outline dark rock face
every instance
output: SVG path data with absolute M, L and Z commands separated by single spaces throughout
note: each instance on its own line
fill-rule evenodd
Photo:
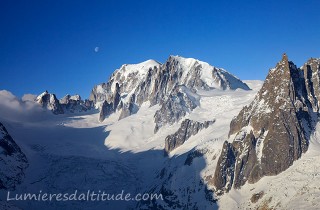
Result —
M 308 93 L 308 98 L 314 110 L 312 111 L 317 112 L 319 112 L 319 108 L 320 102 L 319 103 L 320 93 L 320 59 L 310 58 L 307 63 L 305 63 L 302 67 L 304 74 L 306 89 Z
M 226 142 L 224 142 L 224 143 L 221 154 L 218 160 L 217 167 L 215 171 L 214 180 L 214 186 L 215 184 L 217 190 L 217 194 L 219 194 L 224 191 L 228 191 L 231 187 L 233 183 L 234 177 L 234 171 L 235 167 L 236 155 L 234 149 L 230 143 Z
M 222 69 L 210 66 L 209 64 L 193 59 L 188 59 L 177 56 L 170 56 L 166 62 L 162 65 L 155 61 L 151 60 L 138 64 L 128 65 L 124 65 L 112 74 L 108 82 L 94 87 L 91 93 L 90 98 L 97 106 L 101 107 L 104 101 L 114 105 L 114 111 L 120 110 L 124 113 L 121 115 L 121 119 L 134 113 L 128 111 L 129 102 L 125 107 L 123 101 L 128 101 L 134 93 L 135 96 L 135 101 L 130 104 L 135 104 L 137 109 L 145 102 L 150 102 L 150 106 L 152 106 L 163 102 L 175 89 L 178 85 L 183 85 L 194 92 L 198 90 L 209 90 L 214 88 L 227 89 L 234 89 L 241 88 L 249 91 L 249 87 L 239 79 Z M 120 102 L 115 103 L 113 99 L 118 98 Z M 119 106 L 123 106 L 125 110 L 121 110 Z
M 196 158 L 203 157 L 208 151 L 209 150 L 205 150 L 195 149 L 197 150 L 193 150 L 192 152 L 189 152 L 185 161 L 184 164 L 185 165 L 191 166 L 193 162 L 194 159 Z
M 111 102 L 108 102 L 106 99 L 103 103 L 100 109 L 100 113 L 99 120 L 101 122 L 107 117 L 111 114 L 115 112 L 119 107 L 119 110 L 121 106 L 122 110 L 124 107 L 122 101 L 119 100 L 121 99 L 120 92 L 120 87 L 118 83 L 117 82 L 115 88 L 115 93 L 112 97 Z
M 195 135 L 201 130 L 205 128 L 206 128 L 210 127 L 208 126 L 214 123 L 214 121 L 206 121 L 203 123 L 198 122 L 187 119 L 182 122 L 180 127 L 177 132 L 173 134 L 166 137 L 165 142 L 165 151 L 168 153 L 176 148 L 180 146 L 186 141 L 193 135 Z
M 25 155 L 9 134 L 1 122 L 0 124 L 0 169 L 1 167 L 0 176 L 0 189 L 4 189 L 9 190 L 15 189 L 16 185 L 20 184 L 24 176 L 25 169 L 28 167 L 28 163 L 27 159 Z
M 114 106 L 112 102 L 110 103 L 109 103 L 106 101 L 105 100 L 101 107 L 100 113 L 99 120 L 101 123 L 105 118 L 106 117 L 110 115 L 110 114 L 114 112 Z
M 163 126 L 168 124 L 171 125 L 183 118 L 187 113 L 189 113 L 199 105 L 199 96 L 196 94 L 192 93 L 184 86 L 177 86 L 174 91 L 173 90 L 169 96 L 168 95 L 167 100 L 166 100 L 161 103 L 161 109 L 156 112 L 154 117 L 156 125 L 154 131 L 155 133 Z
M 118 83 L 116 83 L 116 87 L 115 92 L 113 99 L 113 110 L 116 110 L 120 102 L 120 97 L 121 99 L 120 92 L 120 87 Z
M 64 113 L 63 109 L 60 104 L 58 99 L 56 98 L 55 94 L 50 94 L 46 91 L 40 95 L 36 98 L 36 102 L 40 104 L 42 107 L 52 111 L 52 113 L 57 114 L 62 114 Z
M 85 107 L 89 110 L 94 108 L 94 104 L 93 101 L 91 101 L 87 99 L 85 99 L 83 104 L 84 104 Z
M 121 112 L 119 119 L 120 120 L 131 115 L 136 113 L 137 112 L 139 108 L 138 109 L 138 105 L 135 104 L 135 94 L 132 94 L 130 98 L 129 103 L 127 103 L 121 106 L 122 111 Z
M 254 183 L 264 176 L 276 175 L 285 170 L 292 165 L 294 161 L 300 158 L 303 153 L 307 151 L 310 137 L 316 123 L 319 109 L 319 60 L 311 59 L 300 69 L 290 62 L 285 54 L 282 59 L 275 68 L 270 70 L 265 82 L 253 101 L 250 105 L 243 108 L 237 117 L 233 119 L 230 125 L 230 129 L 229 136 L 234 139 L 232 143 L 226 142 L 219 159 L 215 173 L 215 186 L 219 192 L 227 191 L 233 186 L 237 189 L 247 182 Z

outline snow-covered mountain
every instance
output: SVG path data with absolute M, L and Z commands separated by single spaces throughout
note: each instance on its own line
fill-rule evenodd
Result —
M 100 121 L 102 121 L 112 113 L 117 111 L 122 112 L 120 119 L 128 116 L 136 112 L 143 103 L 148 101 L 151 106 L 161 103 L 167 103 L 164 101 L 172 99 L 167 99 L 173 91 L 176 91 L 177 87 L 182 85 L 194 92 L 201 90 L 219 89 L 226 90 L 230 89 L 234 90 L 238 88 L 246 90 L 250 90 L 248 86 L 236 77 L 229 73 L 223 69 L 214 67 L 204 62 L 191 58 L 185 58 L 178 56 L 170 56 L 167 61 L 163 64 L 153 60 L 149 60 L 138 64 L 124 65 L 112 74 L 108 82 L 94 87 L 91 93 L 90 100 L 94 101 L 96 107 L 101 108 Z
M 49 91 L 46 91 L 42 93 L 35 99 L 37 103 L 39 103 L 42 107 L 52 111 L 52 113 L 57 114 L 63 114 L 64 112 L 59 101 L 56 97 L 55 94 L 51 94 L 47 92 Z
M 34 121 L 25 120 L 25 116 L 19 118 L 24 112 L 15 111 L 15 119 L 11 119 L 9 114 L 1 114 L 12 112 L 11 103 L 19 104 L 10 97 L 5 98 L 0 94 L 0 120 L 7 126 L 6 136 L 10 134 L 25 156 L 29 166 L 23 165 L 23 176 L 13 175 L 20 178 L 11 194 L 32 192 L 59 193 L 86 192 L 87 190 L 102 191 L 112 194 L 124 192 L 133 195 L 140 193 L 162 194 L 163 199 L 153 200 L 117 200 L 93 202 L 72 201 L 68 202 L 5 201 L 7 190 L 0 190 L 0 208 L 7 209 L 21 208 L 28 209 L 227 209 L 320 209 L 320 189 L 317 185 L 320 181 L 320 165 L 318 160 L 320 156 L 320 133 L 318 120 L 319 110 L 320 59 L 310 59 L 299 69 L 284 55 L 281 61 L 269 73 L 265 81 L 241 81 L 224 70 L 195 59 L 172 56 L 163 64 L 152 60 L 132 65 L 124 65 L 113 73 L 108 82 L 94 87 L 89 100 L 82 100 L 79 95 L 72 96 L 68 95 L 58 101 L 55 94 L 43 93 L 32 102 L 28 101 L 28 106 L 43 107 L 53 112 L 41 118 L 37 116 Z M 34 115 L 43 115 L 38 110 Z
M 36 97 L 35 101 L 39 104 L 44 108 L 48 110 L 52 111 L 53 114 L 62 114 L 70 112 L 70 113 L 79 112 L 83 112 L 89 110 L 94 107 L 93 106 L 93 102 L 86 99 L 87 100 L 82 100 L 80 95 L 75 95 L 71 96 L 68 94 L 59 100 L 57 98 L 55 94 L 48 93 L 48 91 L 43 92 L 43 93 Z

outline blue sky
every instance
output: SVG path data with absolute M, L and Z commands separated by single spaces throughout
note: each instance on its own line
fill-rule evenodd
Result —
M 39 1 L 17 0 L 0 0 L 0 89 L 6 89 L 18 96 L 28 93 L 38 94 L 46 90 L 57 94 L 59 98 L 67 94 L 80 94 L 84 98 L 88 97 L 93 86 L 106 81 L 113 71 L 125 63 L 138 63 L 148 59 L 153 59 L 163 62 L 171 55 L 180 55 L 186 57 L 193 57 L 207 62 L 215 66 L 224 68 L 242 79 L 258 79 L 263 80 L 266 76 L 269 68 L 273 67 L 285 51 L 290 59 L 300 66 L 310 57 L 320 57 L 320 28 L 319 1 L 313 0 L 299 1 L 295 0 L 285 1 L 240 1 L 236 0 L 220 1 L 187 1 L 166 1 L 139 0 L 135 1 L 107 0 L 103 1 L 87 0 L 68 1 L 64 0 L 43 0 Z M 99 47 L 99 52 L 94 51 L 94 47 Z

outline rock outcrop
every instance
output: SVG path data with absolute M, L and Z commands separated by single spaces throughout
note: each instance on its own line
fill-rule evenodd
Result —
M 262 87 L 251 104 L 243 108 L 240 112 L 237 117 L 233 119 L 230 125 L 229 137 L 234 141 L 231 143 L 225 142 L 215 171 L 215 185 L 219 194 L 229 190 L 232 187 L 239 188 L 247 182 L 252 183 L 257 182 L 261 177 L 266 176 L 276 175 L 290 167 L 294 161 L 300 158 L 303 153 L 307 151 L 311 134 L 317 121 L 319 106 L 319 60 L 315 59 L 310 59 L 301 69 L 296 67 L 284 54 L 282 60 L 277 64 L 275 68 L 270 70 L 268 75 Z
M 196 93 L 192 93 L 189 89 L 184 86 L 177 86 L 171 93 L 167 98 L 167 99 L 161 102 L 161 108 L 155 113 L 154 118 L 156 125 L 154 131 L 155 134 L 162 126 L 167 125 L 171 125 L 183 118 L 187 113 L 189 113 L 198 106 L 199 106 L 200 102 L 199 103 L 200 98 Z
M 52 113 L 57 114 L 64 114 L 63 107 L 62 109 L 61 105 L 55 95 L 56 94 L 49 94 L 48 91 L 45 91 L 36 98 L 36 102 L 40 104 L 42 107 L 52 111 Z
M 185 142 L 192 136 L 197 134 L 197 133 L 203 129 L 207 128 L 216 121 L 208 121 L 202 122 L 204 123 L 194 121 L 189 119 L 187 119 L 182 122 L 180 127 L 177 132 L 166 137 L 165 142 L 165 152 L 168 153 L 180 146 Z
M 104 101 L 100 109 L 99 117 L 99 121 L 101 122 L 108 116 L 112 113 L 114 112 L 114 107 L 113 102 L 109 103 L 106 101 Z
M 137 104 L 135 104 L 135 97 L 136 99 L 135 94 L 132 94 L 129 100 L 129 102 L 124 104 L 120 106 L 121 111 L 122 109 L 119 119 L 120 120 L 131 115 L 136 113 L 138 110 L 139 109 Z

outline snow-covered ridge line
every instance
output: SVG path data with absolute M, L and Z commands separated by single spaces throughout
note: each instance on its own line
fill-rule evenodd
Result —
M 181 64 L 182 68 L 187 70 L 193 67 L 198 65 L 201 66 L 202 69 L 201 74 L 201 79 L 205 81 L 209 87 L 219 89 L 222 87 L 214 83 L 214 81 L 212 81 L 213 72 L 218 71 L 220 72 L 223 79 L 228 79 L 228 78 L 225 77 L 229 77 L 230 80 L 231 77 L 235 77 L 232 79 L 240 80 L 240 79 L 223 68 L 218 67 L 210 65 L 209 63 L 193 58 L 185 58 L 177 55 L 175 56 L 170 56 L 177 60 Z M 234 88 L 229 88 L 232 89 Z
M 92 91 L 90 96 L 90 100 L 94 101 L 95 107 L 105 111 L 99 116 L 102 121 L 111 114 L 118 111 L 126 113 L 120 116 L 128 116 L 137 112 L 128 110 L 129 106 L 138 108 L 145 102 L 149 101 L 151 106 L 158 104 L 165 100 L 178 85 L 183 85 L 191 91 L 218 89 L 225 90 L 234 90 L 238 89 L 251 90 L 246 84 L 233 75 L 221 68 L 214 67 L 207 63 L 193 58 L 184 58 L 180 56 L 170 56 L 166 62 L 162 64 L 154 60 L 148 60 L 144 62 L 136 64 L 127 64 L 123 65 L 113 73 L 107 82 L 95 86 Z
M 149 69 L 154 67 L 155 66 L 160 66 L 161 64 L 161 63 L 152 59 L 150 59 L 143 62 L 135 64 L 126 64 L 122 65 L 119 69 L 115 70 L 115 72 L 121 72 L 123 76 L 127 77 L 130 74 L 138 72 L 139 76 L 145 76 Z

